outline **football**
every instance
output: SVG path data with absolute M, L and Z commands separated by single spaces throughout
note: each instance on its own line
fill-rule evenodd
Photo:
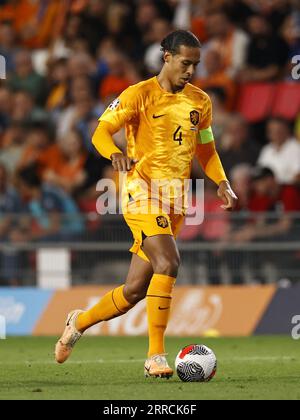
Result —
M 187 382 L 208 382 L 215 376 L 217 368 L 217 360 L 215 355 L 213 351 L 204 345 L 198 344 L 193 344 L 187 346 L 180 350 L 176 358 L 175 363 L 176 370 L 177 374 L 182 381 Z

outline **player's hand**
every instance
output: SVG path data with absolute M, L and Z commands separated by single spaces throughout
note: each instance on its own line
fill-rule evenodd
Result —
M 226 211 L 230 211 L 234 210 L 237 204 L 238 200 L 238 198 L 232 189 L 228 181 L 222 181 L 219 186 L 218 192 L 217 193 L 219 198 L 221 198 L 224 203 L 225 204 L 220 207 Z
M 133 165 L 139 162 L 135 159 L 126 156 L 121 153 L 115 153 L 111 155 L 112 165 L 115 171 L 124 172 L 130 171 Z

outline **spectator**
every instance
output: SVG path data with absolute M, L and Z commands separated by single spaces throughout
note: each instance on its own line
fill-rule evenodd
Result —
M 225 127 L 221 140 L 220 149 L 220 157 L 226 172 L 228 172 L 236 165 L 244 163 L 247 163 L 251 165 L 255 165 L 260 151 L 259 145 L 249 135 L 249 126 L 242 116 L 238 114 L 232 114 L 228 122 Z
M 5 57 L 6 63 L 6 71 L 9 75 L 14 69 L 14 59 L 13 59 L 16 52 L 16 48 L 15 43 L 16 39 L 16 35 L 12 26 L 11 23 L 7 22 L 2 22 L 4 23 L 0 23 L 0 54 Z
M 80 186 L 76 192 L 76 197 L 90 198 L 94 199 L 98 198 L 98 193 L 96 189 L 96 185 L 101 178 L 105 177 L 111 178 L 108 173 L 111 168 L 111 163 L 107 160 L 99 155 L 99 153 L 93 148 L 86 148 L 86 151 L 88 151 L 88 155 L 84 166 L 83 171 L 85 175 L 83 184 Z M 94 132 L 98 125 L 98 117 L 92 117 L 87 121 L 83 124 L 78 124 L 77 129 L 81 135 L 83 139 L 85 146 L 87 140 L 91 139 Z M 118 135 L 124 143 L 121 143 L 115 139 L 115 142 L 121 149 L 124 148 L 125 141 L 122 137 L 122 131 Z M 115 173 L 113 172 L 113 179 L 115 179 Z
M 43 105 L 45 99 L 46 89 L 45 79 L 34 71 L 32 63 L 32 59 L 29 51 L 25 50 L 20 50 L 15 56 L 14 60 L 15 68 L 15 72 L 11 74 L 9 81 L 9 86 L 13 91 L 24 90 L 30 93 L 39 105 Z
M 79 31 L 83 38 L 87 40 L 91 53 L 95 54 L 98 46 L 107 33 L 107 27 L 105 17 L 106 16 L 107 2 L 104 0 L 88 0 L 87 5 L 84 11 L 81 16 L 80 27 Z
M 193 207 L 197 209 L 197 214 L 201 214 L 201 210 L 206 216 L 201 224 L 195 225 L 187 224 L 187 219 L 184 223 L 179 235 L 179 238 L 184 241 L 197 239 L 201 236 L 204 240 L 213 241 L 220 239 L 224 236 L 228 229 L 228 215 L 222 212 L 220 199 L 216 195 L 214 185 L 209 179 L 205 184 L 205 200 L 201 202 L 204 199 L 194 196 L 192 197 Z M 195 202 L 197 197 L 200 202 Z
M 152 24 L 148 35 L 148 39 L 151 43 L 145 52 L 144 61 L 149 75 L 154 75 L 158 74 L 161 69 L 163 62 L 163 55 L 161 49 L 161 40 L 165 38 L 171 30 L 172 28 L 170 24 L 167 20 L 161 19 L 155 19 Z
M 300 182 L 299 146 L 300 132 L 300 119 L 291 122 L 298 144 L 285 120 L 273 118 L 267 124 L 267 136 L 269 143 L 262 151 L 258 160 L 258 146 L 250 134 L 254 128 L 260 133 L 260 127 L 249 127 L 239 115 L 234 114 L 236 81 L 239 75 L 246 81 L 274 81 L 291 78 L 291 67 L 285 63 L 299 53 L 299 1 L 293 0 L 110 0 L 42 1 L 22 0 L 17 1 L 2 1 L 0 9 L 0 53 L 7 59 L 8 81 L 0 81 L 0 185 L 4 169 L 8 189 L 12 192 L 11 182 L 20 171 L 32 181 L 32 173 L 27 167 L 33 163 L 41 185 L 35 188 L 36 201 L 28 191 L 28 203 L 23 193 L 23 206 L 29 214 L 37 214 L 37 222 L 32 224 L 25 218 L 14 219 L 8 230 L 0 240 L 12 244 L 10 257 L 5 258 L 6 266 L 5 283 L 17 284 L 21 254 L 12 250 L 16 242 L 51 238 L 65 239 L 58 231 L 63 222 L 59 216 L 55 231 L 53 222 L 64 199 L 76 200 L 85 212 L 94 212 L 98 193 L 95 186 L 101 177 L 116 178 L 110 163 L 93 152 L 91 137 L 104 110 L 120 92 L 146 75 L 153 76 L 159 71 L 161 64 L 160 41 L 173 27 L 191 29 L 203 43 L 200 68 L 195 83 L 209 94 L 214 108 L 213 132 L 222 161 L 239 196 L 239 210 L 244 214 L 252 210 L 252 216 L 235 224 L 230 218 L 207 219 L 202 226 L 184 228 L 182 240 L 200 240 L 220 242 L 222 238 L 235 241 L 268 240 L 247 231 L 258 229 L 258 210 L 278 211 L 283 199 L 259 193 L 260 180 L 249 181 L 250 167 L 258 162 L 272 169 L 275 174 L 279 192 L 286 190 L 289 197 L 296 197 L 294 185 Z M 218 283 L 224 263 L 232 272 L 236 281 L 245 277 L 239 266 L 247 263 L 243 252 L 228 252 L 218 251 L 199 255 L 197 262 L 202 266 L 204 261 L 211 269 L 211 281 Z M 221 211 L 212 186 L 205 189 L 207 213 Z M 52 191 L 48 196 L 54 205 L 49 207 L 50 217 L 46 216 L 47 204 L 37 191 L 44 190 L 44 179 L 51 181 L 45 188 Z M 125 130 L 121 130 L 113 137 L 120 150 L 126 151 Z M 275 224 L 283 214 L 279 210 L 277 220 L 263 219 L 263 227 Z M 270 241 L 288 237 L 295 226 L 289 232 L 269 237 Z M 203 176 L 197 163 L 192 173 L 197 178 Z M 95 233 L 100 224 L 91 223 L 89 234 Z M 2 213 L 0 225 L 8 216 L 8 207 Z M 0 192 L 0 209 L 5 200 L 5 193 Z M 269 188 L 276 188 L 268 179 Z M 48 222 L 51 232 L 45 228 Z
M 210 241 L 214 241 L 218 240 L 225 235 L 229 228 L 229 214 L 222 212 L 220 199 L 216 196 L 214 184 L 208 181 L 205 186 L 205 193 L 204 214 L 208 214 L 204 221 L 202 225 L 202 236 L 204 240 Z
M 239 79 L 244 82 L 257 81 L 261 81 L 259 82 L 276 80 L 282 73 L 282 69 L 287 64 L 288 54 L 287 55 L 288 48 L 284 40 L 280 37 L 272 34 L 271 27 L 268 21 L 262 15 L 255 15 L 250 17 L 248 23 L 251 36 L 251 40 L 248 48 L 245 68 L 239 73 Z
M 292 137 L 288 122 L 280 118 L 271 118 L 267 125 L 267 138 L 269 142 L 261 151 L 258 160 L 258 165 L 266 167 L 270 169 L 274 172 L 277 181 L 281 184 L 294 184 L 300 181 L 300 144 L 296 139 Z
M 27 0 L 21 0 L 19 1 L 13 2 L 13 8 L 12 21 L 19 38 L 22 45 L 31 48 L 43 48 L 48 46 L 53 36 L 57 34 L 62 24 L 61 19 L 65 16 L 68 6 L 68 2 L 62 2 L 58 0 L 53 0 L 50 2 L 46 0 L 35 1 Z
M 176 2 L 176 6 L 173 20 L 173 24 L 176 28 L 184 30 L 189 30 L 191 26 L 191 20 L 192 14 L 191 12 L 192 0 L 177 0 Z
M 81 127 L 93 117 L 98 117 L 103 113 L 104 109 L 103 105 L 98 101 L 96 101 L 93 95 L 91 80 L 86 76 L 79 76 L 71 79 L 70 90 L 70 97 L 71 101 L 68 107 L 63 110 L 58 116 L 57 125 L 57 134 L 59 138 L 63 138 L 69 131 L 80 126 Z M 87 149 L 91 149 L 90 140 L 89 144 L 85 144 Z
M 229 268 L 238 282 L 242 281 L 245 273 L 240 269 L 246 265 L 246 261 L 244 261 L 245 253 L 237 251 L 233 253 L 226 253 L 226 243 L 247 243 L 253 241 L 273 242 L 298 240 L 299 236 L 299 229 L 293 216 L 293 212 L 300 212 L 300 196 L 299 189 L 294 186 L 280 186 L 271 170 L 267 168 L 256 167 L 252 173 L 252 191 L 249 197 L 248 208 L 250 212 L 250 216 L 242 226 L 238 228 L 236 223 L 224 238 L 225 242 L 219 248 L 224 250 L 223 258 L 227 261 Z M 252 270 L 252 274 L 255 279 L 262 279 L 263 268 L 268 264 L 272 264 L 273 268 L 278 265 L 278 253 L 260 253 L 255 251 L 248 255 L 247 262 L 254 262 L 247 268 Z M 283 259 L 287 260 L 283 266 L 289 267 L 293 264 L 298 264 L 294 254 L 292 253 L 287 257 L 282 253 L 280 263 L 281 267 Z M 236 261 L 240 261 L 237 268 Z M 282 272 L 281 278 L 286 275 Z
M 225 237 L 230 229 L 230 225 L 229 214 L 222 212 L 220 199 L 216 196 L 214 184 L 210 181 L 205 182 L 205 200 L 202 196 L 198 203 L 193 196 L 193 207 L 197 209 L 198 214 L 205 213 L 205 217 L 202 223 L 197 225 L 188 225 L 186 218 L 179 235 L 179 239 L 182 241 L 187 241 L 202 240 L 206 242 L 214 243 Z M 203 259 L 204 259 L 208 267 L 208 271 L 207 275 L 211 284 L 220 284 L 220 263 L 218 251 L 213 250 L 204 253 L 195 253 L 193 257 L 193 264 L 201 263 Z
M 91 56 L 86 52 L 80 52 L 73 56 L 68 59 L 68 67 L 69 75 L 71 78 L 82 77 L 87 77 L 91 78 L 95 72 L 96 70 L 96 64 L 92 56 Z
M 230 172 L 229 177 L 232 185 L 239 199 L 237 207 L 237 211 L 247 211 L 248 209 L 250 195 L 251 191 L 252 171 L 252 166 L 246 163 L 241 163 L 234 166 Z
M 82 37 L 80 32 L 81 26 L 81 17 L 78 15 L 70 14 L 67 18 L 61 34 L 55 38 L 49 52 L 52 59 L 63 58 L 68 58 L 72 56 L 72 52 L 73 48 L 75 42 Z
M 241 26 L 247 32 L 247 27 L 246 23 L 249 17 L 256 13 L 259 7 L 259 2 L 250 0 L 236 0 L 227 2 L 226 9 L 230 17 L 235 24 Z
M 13 110 L 13 96 L 11 92 L 8 88 L 4 86 L 0 86 L 0 135 L 8 125 L 10 121 L 12 112 Z
M 66 105 L 69 88 L 69 79 L 68 62 L 66 58 L 62 58 L 55 60 L 49 64 L 48 83 L 48 92 L 46 104 L 46 108 L 50 111 L 55 112 L 61 111 Z
M 130 1 L 122 0 L 124 1 L 116 0 L 118 1 L 111 2 L 108 6 L 106 18 L 107 31 L 109 36 L 113 37 L 114 41 L 119 44 L 121 41 L 126 51 L 131 52 L 132 46 L 133 48 L 132 41 L 136 36 L 137 32 L 134 16 L 135 8 Z M 140 39 L 136 38 L 136 42 L 138 45 Z M 138 2 L 137 7 L 139 7 L 142 2 Z
M 5 166 L 0 163 L 0 212 L 1 216 L 0 221 L 0 239 L 1 243 L 8 242 L 16 242 L 19 238 L 16 228 L 18 218 L 17 215 L 21 210 L 21 206 L 19 196 L 16 190 L 10 184 Z M 0 284 L 14 286 L 18 284 L 20 273 L 15 258 L 15 253 L 13 252 L 0 250 L 1 273 Z
M 174 19 L 176 14 L 176 9 L 179 3 L 179 0 L 174 0 L 176 1 L 170 0 L 155 0 L 155 4 L 158 9 L 159 15 L 161 18 L 165 19 L 171 23 Z
M 268 168 L 256 167 L 253 173 L 253 192 L 249 201 L 248 207 L 253 216 L 246 226 L 232 235 L 231 240 L 238 242 L 247 242 L 256 239 L 264 238 L 265 239 L 282 240 L 285 238 L 297 240 L 299 233 L 293 229 L 294 224 L 294 220 L 291 213 L 300 211 L 300 195 L 299 190 L 296 186 L 285 185 L 281 186 L 277 181 L 273 172 Z M 274 211 L 278 217 L 269 219 L 267 212 Z M 255 213 L 258 213 L 258 217 L 255 217 Z
M 107 104 L 124 90 L 132 84 L 137 83 L 139 79 L 138 75 L 131 63 L 129 62 L 128 58 L 119 52 L 115 51 L 110 54 L 106 59 L 106 63 L 108 67 L 108 75 L 104 77 L 102 81 L 100 86 L 99 95 L 102 101 Z
M 26 145 L 23 150 L 21 157 L 17 165 L 17 169 L 20 170 L 29 166 L 36 164 L 39 168 L 40 173 L 42 173 L 43 167 L 42 163 L 44 158 L 44 154 L 48 152 L 52 147 L 51 137 L 47 126 L 43 123 L 37 123 L 32 124 L 29 129 L 27 133 L 26 140 Z
M 226 97 L 223 89 L 214 87 L 206 90 L 206 92 L 210 97 L 212 104 L 214 112 L 214 117 L 212 125 L 214 136 L 218 147 L 220 147 L 221 137 L 230 119 L 230 115 L 226 109 L 225 105 Z
M 20 204 L 18 194 L 17 192 L 10 182 L 8 174 L 4 165 L 0 162 L 0 212 L 1 216 L 0 225 L 0 237 L 2 238 L 8 235 L 12 220 L 9 213 L 14 214 L 20 212 Z
M 23 209 L 31 216 L 28 221 L 27 228 L 25 232 L 25 237 L 27 241 L 37 240 L 44 241 L 49 241 L 70 240 L 83 231 L 83 223 L 75 202 L 59 188 L 42 183 L 38 175 L 37 168 L 33 165 L 19 171 L 17 175 L 19 189 L 23 202 Z
M 72 130 L 65 135 L 63 139 L 60 139 L 57 143 L 55 153 L 51 153 L 50 156 L 44 155 L 43 164 L 44 168 L 43 175 L 43 179 L 50 184 L 59 187 L 69 194 L 73 194 L 75 190 L 79 188 L 85 181 L 86 175 L 83 170 L 84 167 L 87 160 L 87 152 L 84 150 L 82 138 L 78 131 Z
M 282 24 L 284 20 L 291 10 L 291 4 L 290 0 L 273 0 L 269 1 L 259 0 L 236 0 L 234 1 L 228 1 L 226 7 L 230 15 L 236 23 L 242 25 L 246 23 L 248 18 L 258 13 L 266 18 L 270 24 L 273 32 L 275 35 L 277 33 L 278 29 Z
M 100 84 L 101 80 L 106 76 L 107 76 L 109 72 L 109 68 L 108 67 L 107 62 L 111 54 L 114 54 L 118 49 L 117 45 L 115 42 L 113 37 L 109 36 L 110 37 L 105 37 L 98 47 L 96 56 L 97 60 L 96 67 L 96 73 L 98 84 Z
M 269 2 L 261 1 L 260 8 L 260 12 L 266 19 L 270 23 L 273 33 L 276 34 L 278 33 L 278 30 L 282 25 L 285 19 L 291 12 L 291 8 L 292 4 L 291 3 L 295 0 L 289 1 L 291 0 L 273 0 Z
M 6 130 L 4 134 L 3 139 L 2 147 L 0 150 L 0 161 L 6 168 L 6 169 L 10 175 L 14 174 L 17 168 L 17 166 L 24 152 L 25 146 L 26 137 L 27 129 L 25 125 L 19 122 L 12 122 Z
M 206 27 L 206 16 L 201 13 L 197 14 L 196 12 L 196 14 L 192 16 L 191 25 L 191 30 L 203 44 L 206 42 L 208 38 Z
M 225 94 L 226 98 L 226 109 L 229 111 L 233 110 L 234 104 L 235 104 L 236 88 L 235 84 L 231 78 L 227 75 L 223 68 L 222 62 L 222 58 L 219 52 L 213 49 L 206 52 L 204 59 L 204 64 L 206 76 L 205 78 L 198 78 L 194 84 L 205 91 L 212 88 L 218 88 L 223 90 Z
M 91 112 L 87 114 L 81 119 L 76 123 L 74 128 L 81 134 L 83 141 L 85 151 L 98 157 L 99 157 L 99 153 L 96 152 L 94 146 L 90 141 L 97 126 L 99 122 L 98 120 L 100 115 L 103 113 L 104 109 L 100 103 L 98 107 L 94 108 Z M 95 126 L 95 122 L 97 122 L 96 127 Z M 95 127 L 93 131 L 92 127 Z
M 220 11 L 213 12 L 207 16 L 207 29 L 210 40 L 207 46 L 208 50 L 213 49 L 219 52 L 222 60 L 222 66 L 224 70 L 229 76 L 234 78 L 240 69 L 244 66 L 246 58 L 246 52 L 249 41 L 247 34 L 233 25 L 226 13 L 220 10 Z
M 137 3 L 136 16 L 135 20 L 140 34 L 140 39 L 143 40 L 144 36 L 150 31 L 151 27 L 153 21 L 160 16 L 158 8 L 152 0 L 143 0 Z
M 248 212 L 249 201 L 251 194 L 252 168 L 249 164 L 242 163 L 233 167 L 229 174 L 231 182 L 237 192 L 239 198 L 237 208 L 238 213 L 233 213 L 231 220 L 228 219 L 227 228 L 220 237 L 216 249 L 214 261 L 214 266 L 227 267 L 232 281 L 236 283 L 240 283 L 244 282 L 244 276 L 245 252 L 235 251 L 236 250 L 227 251 L 227 243 L 232 243 L 235 233 L 243 228 L 247 222 L 245 218 Z
M 29 92 L 20 90 L 14 93 L 13 98 L 13 105 L 11 113 L 11 120 L 26 123 L 30 123 L 40 121 L 47 121 L 48 115 L 46 111 L 42 107 L 37 107 L 33 97 Z

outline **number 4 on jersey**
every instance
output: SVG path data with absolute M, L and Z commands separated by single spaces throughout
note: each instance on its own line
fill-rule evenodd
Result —
M 182 145 L 183 138 L 182 135 L 181 127 L 180 125 L 174 133 L 173 137 L 174 141 L 180 142 L 179 143 L 179 145 Z

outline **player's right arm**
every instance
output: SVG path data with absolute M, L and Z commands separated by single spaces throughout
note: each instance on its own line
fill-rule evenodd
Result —
M 92 138 L 92 143 L 100 154 L 104 157 L 111 160 L 115 170 L 120 171 L 127 171 L 131 169 L 131 166 L 137 161 L 132 157 L 126 157 L 123 153 L 115 144 L 112 136 L 117 132 L 128 122 L 136 117 L 139 109 L 139 97 L 135 91 L 135 87 L 130 87 L 123 92 L 118 99 L 113 102 L 99 119 L 99 124 Z
M 116 146 L 113 140 L 113 136 L 118 130 L 116 131 L 112 124 L 105 121 L 100 121 L 98 126 L 92 138 L 92 142 L 99 153 L 104 157 L 112 161 L 112 165 L 116 171 L 124 172 L 130 170 L 133 163 L 135 163 L 135 160 L 124 155 L 122 151 Z

